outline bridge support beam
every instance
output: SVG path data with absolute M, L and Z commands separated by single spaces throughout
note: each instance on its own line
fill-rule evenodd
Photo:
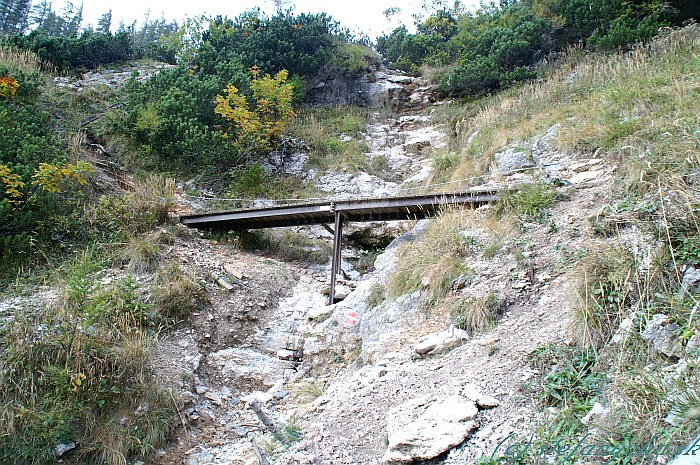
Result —
M 330 287 L 328 305 L 332 305 L 334 303 L 335 295 L 336 275 L 341 271 L 341 260 L 342 238 L 343 219 L 341 211 L 335 211 L 335 221 L 331 267 Z

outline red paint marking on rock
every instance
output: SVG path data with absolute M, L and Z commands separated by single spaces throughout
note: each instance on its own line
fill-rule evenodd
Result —
M 353 312 L 349 312 L 345 317 L 345 320 L 348 324 L 353 325 L 357 324 L 360 318 L 359 314 L 357 312 L 351 311 Z

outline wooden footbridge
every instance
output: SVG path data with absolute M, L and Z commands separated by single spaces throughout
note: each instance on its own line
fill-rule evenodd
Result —
M 231 211 L 184 216 L 180 216 L 181 223 L 189 227 L 208 230 L 229 231 L 318 224 L 327 226 L 333 234 L 333 243 L 329 303 L 334 303 L 336 276 L 340 270 L 343 222 L 360 222 L 422 219 L 434 215 L 447 206 L 456 205 L 468 205 L 475 208 L 498 199 L 496 189 L 474 188 L 461 192 L 347 200 L 332 200 L 259 208 L 243 209 Z M 333 223 L 335 228 L 330 229 L 327 225 Z

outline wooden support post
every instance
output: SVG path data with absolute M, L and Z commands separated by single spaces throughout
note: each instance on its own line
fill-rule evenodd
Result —
M 343 220 L 341 212 L 337 211 L 335 213 L 335 222 L 332 257 L 331 270 L 330 290 L 329 294 L 328 305 L 332 305 L 334 302 L 335 292 L 336 276 L 341 268 L 342 231 L 342 224 Z

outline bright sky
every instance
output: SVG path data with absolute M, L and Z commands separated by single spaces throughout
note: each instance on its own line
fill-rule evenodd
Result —
M 113 13 L 112 30 L 116 29 L 121 19 L 128 25 L 135 20 L 141 25 L 146 12 L 150 10 L 150 19 L 157 19 L 163 14 L 168 21 L 176 20 L 180 25 L 185 17 L 192 17 L 202 14 L 227 16 L 232 18 L 247 10 L 257 6 L 269 13 L 274 11 L 272 0 L 125 0 L 115 1 L 83 0 L 83 26 L 96 25 L 98 18 L 111 8 Z M 297 0 L 292 2 L 295 6 L 294 13 L 309 12 L 313 13 L 326 12 L 342 25 L 354 32 L 361 31 L 374 38 L 384 32 L 388 32 L 401 23 L 406 24 L 409 28 L 414 24 L 411 14 L 420 12 L 424 0 Z M 398 6 L 403 10 L 389 22 L 382 13 L 388 8 Z M 54 9 L 59 13 L 64 6 L 64 0 L 53 0 Z M 464 4 L 476 4 L 478 0 L 466 0 Z M 73 0 L 74 5 L 79 5 L 81 0 Z

